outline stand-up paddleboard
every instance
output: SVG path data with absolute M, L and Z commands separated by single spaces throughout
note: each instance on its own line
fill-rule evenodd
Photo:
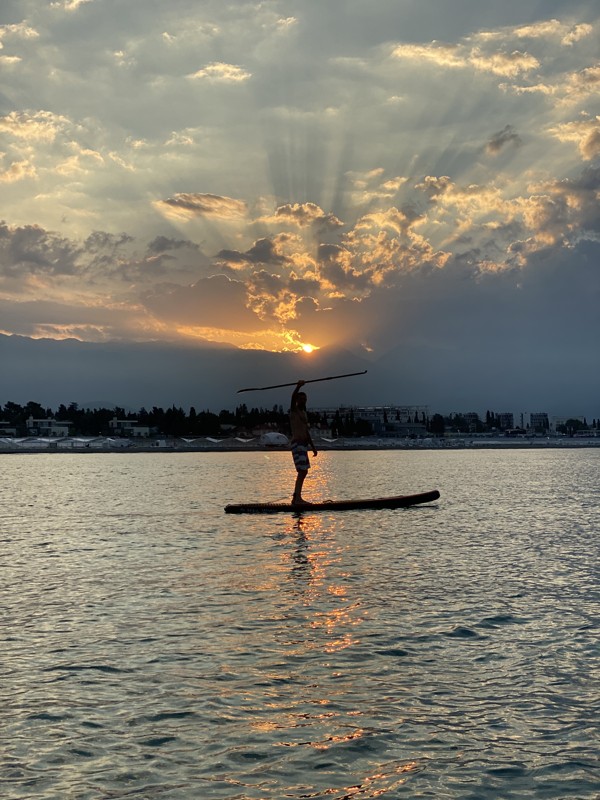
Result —
M 311 512 L 402 508 L 434 501 L 440 497 L 439 491 L 435 490 L 427 492 L 409 495 L 384 497 L 367 499 L 341 500 L 333 500 L 303 505 L 298 505 L 290 503 L 252 503 L 230 504 L 225 507 L 225 513 L 244 514 L 287 512 Z

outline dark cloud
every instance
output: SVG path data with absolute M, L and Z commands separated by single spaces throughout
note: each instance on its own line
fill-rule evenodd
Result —
M 0 324 L 3 329 L 27 336 L 44 336 L 62 338 L 71 336 L 91 341 L 104 341 L 110 339 L 135 339 L 145 332 L 146 336 L 151 335 L 152 321 L 144 312 L 130 306 L 124 306 L 112 308 L 101 305 L 86 305 L 82 303 L 65 303 L 49 300 L 9 301 L 0 299 Z
M 287 258 L 278 252 L 276 245 L 270 238 L 263 238 L 256 241 L 254 244 L 245 254 L 251 263 L 258 264 L 281 264 L 287 262 Z
M 269 238 L 261 238 L 254 243 L 251 248 L 244 252 L 225 249 L 218 252 L 215 258 L 217 262 L 227 264 L 234 267 L 237 266 L 266 264 L 275 265 L 289 263 L 289 258 L 280 253 L 275 242 Z
M 189 217 L 213 217 L 226 219 L 243 217 L 246 212 L 246 204 L 242 201 L 227 197 L 212 194 L 192 193 L 180 193 L 159 203 L 158 205 Z
M 65 237 L 47 231 L 36 225 L 10 227 L 4 222 L 0 222 L 0 273 L 13 276 L 24 276 L 28 274 L 45 273 L 53 275 L 73 275 L 77 270 L 77 263 L 82 249 Z
M 511 144 L 518 147 L 522 144 L 521 138 L 512 125 L 507 124 L 502 130 L 496 133 L 491 137 L 486 146 L 487 152 L 492 155 L 496 155 L 509 145 Z
M 278 275 L 270 273 L 264 270 L 260 270 L 252 273 L 248 283 L 252 290 L 257 293 L 269 295 L 274 298 L 286 289 L 286 282 Z
M 260 319 L 247 307 L 248 299 L 246 286 L 240 282 L 221 275 L 205 278 L 190 286 L 165 287 L 164 291 L 148 293 L 143 298 L 144 306 L 159 319 L 181 326 L 224 329 L 253 332 L 261 329 Z
M 583 170 L 578 178 L 567 178 L 549 185 L 550 192 L 565 203 L 568 209 L 568 225 L 571 232 L 570 239 L 576 239 L 581 235 L 587 233 L 600 234 L 600 214 L 598 200 L 600 193 L 600 168 L 588 167 Z
M 199 246 L 195 243 L 188 240 L 178 240 L 161 235 L 154 238 L 148 245 L 148 252 L 152 254 L 161 254 L 176 250 L 188 248 L 194 251 L 199 251 Z
M 331 283 L 336 289 L 349 291 L 357 289 L 364 290 L 371 285 L 371 271 L 360 271 L 354 268 L 352 252 L 346 248 L 335 245 L 325 244 L 318 247 L 319 272 L 322 278 Z
M 291 291 L 296 295 L 300 297 L 307 296 L 317 296 L 321 289 L 321 282 L 315 278 L 303 278 L 291 277 L 288 284 Z

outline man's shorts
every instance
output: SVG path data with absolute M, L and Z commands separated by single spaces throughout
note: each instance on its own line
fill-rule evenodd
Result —
M 306 471 L 310 468 L 310 464 L 308 454 L 308 449 L 307 445 L 297 443 L 293 442 L 291 445 L 291 450 L 295 466 L 298 471 Z

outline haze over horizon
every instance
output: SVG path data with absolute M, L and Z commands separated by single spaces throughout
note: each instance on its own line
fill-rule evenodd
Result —
M 311 405 L 352 403 L 426 405 L 433 411 L 505 410 L 600 418 L 600 49 L 600 10 L 595 2 L 508 0 L 501 4 L 467 0 L 328 0 L 327 4 L 284 0 L 146 3 L 141 0 L 5 0 L 0 9 L 0 356 L 5 370 L 0 403 L 36 401 L 45 405 L 103 400 L 134 408 L 153 404 L 218 408 L 286 403 L 287 394 L 235 395 L 240 387 L 368 369 L 367 377 L 311 388 Z
M 375 405 L 426 406 L 432 415 L 476 411 L 484 419 L 486 411 L 522 413 L 546 412 L 552 417 L 586 417 L 589 422 L 600 417 L 593 402 L 586 406 L 579 404 L 571 392 L 571 385 L 548 364 L 547 378 L 542 385 L 524 362 L 518 367 L 518 393 L 512 385 L 491 389 L 493 373 L 509 367 L 504 360 L 486 363 L 472 370 L 467 352 L 462 364 L 430 361 L 426 370 L 402 360 L 402 353 L 391 370 L 387 359 L 378 361 L 337 348 L 324 348 L 313 353 L 247 351 L 219 344 L 202 348 L 170 343 L 93 343 L 70 340 L 36 339 L 0 336 L 0 358 L 11 377 L 11 385 L 19 390 L 9 392 L 5 384 L 0 403 L 38 401 L 43 407 L 56 410 L 59 405 L 75 402 L 81 407 L 122 407 L 132 411 L 155 406 L 214 411 L 233 410 L 243 402 L 250 408 L 288 407 L 292 388 L 238 393 L 238 389 L 293 382 L 299 378 L 311 379 L 367 370 L 365 375 L 307 385 L 310 408 Z M 453 379 L 460 368 L 461 380 Z

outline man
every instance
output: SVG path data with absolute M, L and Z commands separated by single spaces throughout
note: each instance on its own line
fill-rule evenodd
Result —
M 317 451 L 311 437 L 306 409 L 307 397 L 306 393 L 299 391 L 306 381 L 299 380 L 292 394 L 290 412 L 291 437 L 291 449 L 297 474 L 292 501 L 293 505 L 311 505 L 302 499 L 302 487 L 310 466 L 308 455 L 308 448 L 312 449 L 313 456 L 317 457 Z

